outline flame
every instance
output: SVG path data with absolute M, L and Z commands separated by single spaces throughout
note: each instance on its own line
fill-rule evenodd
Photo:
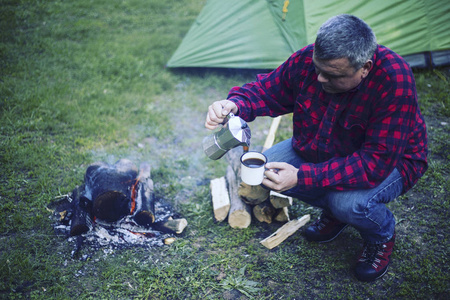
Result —
M 135 181 L 131 188 L 131 202 L 130 215 L 134 213 L 136 206 L 137 189 L 139 182 L 139 176 Z
M 133 234 L 140 236 L 146 237 L 148 238 L 155 237 L 155 234 L 150 232 L 134 232 L 130 230 L 128 231 L 131 232 Z

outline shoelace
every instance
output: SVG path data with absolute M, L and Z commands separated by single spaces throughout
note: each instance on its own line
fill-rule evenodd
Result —
M 322 230 L 331 220 L 329 218 L 325 217 L 321 217 L 318 221 L 317 219 L 316 225 L 319 230 Z
M 379 267 L 379 265 L 381 261 L 381 259 L 385 260 L 383 257 L 384 252 L 385 244 L 373 244 L 365 243 L 363 253 L 362 251 L 361 258 L 358 260 L 361 262 L 365 262 L 372 265 L 375 268 Z

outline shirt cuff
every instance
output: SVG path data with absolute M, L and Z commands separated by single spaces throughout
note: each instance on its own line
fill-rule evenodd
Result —
M 310 163 L 304 163 L 300 165 L 298 173 L 297 172 L 298 185 L 304 188 L 305 190 L 310 189 L 317 187 L 317 175 L 316 177 L 315 171 L 314 164 Z

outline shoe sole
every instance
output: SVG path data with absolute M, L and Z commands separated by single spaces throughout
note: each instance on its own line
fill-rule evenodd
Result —
M 389 265 L 390 267 L 390 262 L 386 267 L 386 268 L 383 273 L 374 278 L 367 279 L 365 278 L 361 278 L 356 275 L 355 276 L 359 281 L 364 282 L 372 282 L 377 280 L 384 276 L 387 273 L 388 269 Z
M 317 241 L 315 242 L 321 243 L 325 243 L 330 242 L 337 238 L 343 231 L 344 230 L 350 225 L 346 224 L 337 234 L 330 239 L 321 241 Z

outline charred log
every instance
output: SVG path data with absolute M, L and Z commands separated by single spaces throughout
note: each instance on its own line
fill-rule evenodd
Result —
M 98 218 L 110 222 L 114 222 L 127 215 L 130 214 L 132 199 L 132 186 L 136 186 L 137 182 L 137 168 L 130 160 L 122 159 L 115 164 L 111 165 L 101 162 L 90 165 L 87 170 L 85 175 L 86 197 L 91 199 L 93 204 L 93 215 Z
M 98 162 L 88 166 L 86 171 L 83 185 L 76 187 L 72 192 L 65 195 L 56 197 L 54 201 L 47 206 L 48 210 L 52 212 L 52 219 L 57 222 L 54 229 L 60 233 L 68 234 L 73 237 L 69 241 L 75 241 L 76 245 L 73 255 L 77 255 L 85 242 L 96 247 L 102 247 L 107 243 L 117 246 L 136 245 L 160 245 L 161 233 L 168 234 L 181 234 L 187 225 L 187 221 L 178 214 L 174 214 L 171 206 L 167 203 L 161 203 L 155 195 L 150 165 L 146 163 L 141 164 L 139 170 L 129 160 L 123 159 L 112 165 L 102 162 Z M 169 244 L 175 240 L 164 236 L 164 244 Z
M 153 182 L 151 178 L 151 168 L 149 164 L 143 163 L 140 167 L 140 172 L 138 178 L 139 183 L 138 190 L 135 203 L 136 203 L 134 220 L 141 226 L 149 226 L 155 222 L 155 202 L 154 187 Z
M 130 160 L 122 159 L 113 165 L 102 162 L 96 162 L 88 167 L 85 175 L 86 197 L 92 200 L 92 212 L 95 217 L 108 222 L 114 222 L 130 214 L 134 214 L 134 220 L 140 225 L 149 227 L 155 221 L 155 210 L 154 206 L 155 198 L 153 190 L 153 182 L 151 178 L 151 169 L 149 164 L 145 163 L 141 164 L 140 171 L 137 168 Z
M 93 228 L 92 213 L 92 209 L 90 200 L 84 197 L 84 185 L 75 187 L 72 193 L 72 211 L 71 218 L 70 235 L 73 236 L 80 235 L 87 232 Z

